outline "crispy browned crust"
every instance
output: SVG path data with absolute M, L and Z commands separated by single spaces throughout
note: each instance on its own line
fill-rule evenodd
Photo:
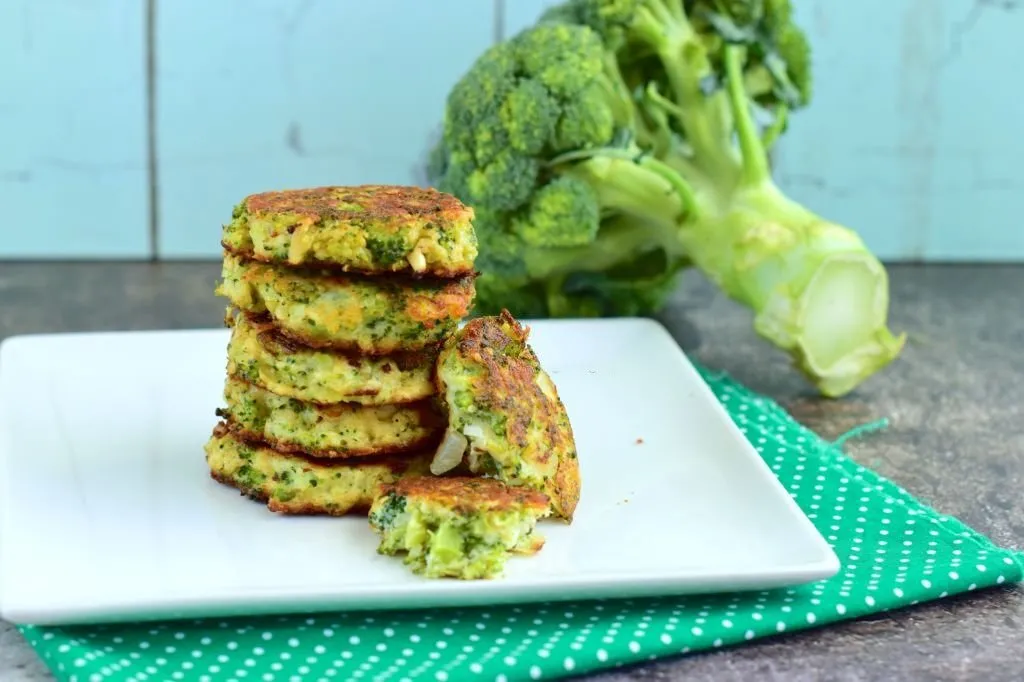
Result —
M 257 329 L 260 342 L 269 352 L 276 354 L 291 354 L 305 350 L 312 350 L 342 357 L 354 365 L 370 359 L 377 360 L 388 357 L 404 372 L 428 363 L 435 364 L 444 342 L 440 341 L 414 350 L 404 350 L 376 353 L 363 351 L 350 346 L 341 348 L 337 345 L 325 347 L 296 339 L 283 329 L 266 313 L 252 313 L 229 306 L 225 314 L 224 324 L 227 328 L 233 326 L 235 314 L 244 316 L 249 324 Z M 352 395 L 371 395 L 371 392 Z
M 455 345 L 456 351 L 465 361 L 479 366 L 483 371 L 482 379 L 473 383 L 474 394 L 478 402 L 488 408 L 507 416 L 506 431 L 510 443 L 518 447 L 525 447 L 528 443 L 528 431 L 533 418 L 532 410 L 522 409 L 536 400 L 546 400 L 534 380 L 540 365 L 528 343 L 529 328 L 521 325 L 506 309 L 498 317 L 482 317 L 469 321 L 460 333 Z M 439 380 L 439 393 L 443 395 L 444 389 Z M 545 452 L 541 461 L 546 461 L 550 454 Z M 563 440 L 556 433 L 558 443 Z
M 461 512 L 482 511 L 503 511 L 521 509 L 531 509 L 539 513 L 548 508 L 549 500 L 543 493 L 520 487 L 509 486 L 495 479 L 463 476 L 442 477 L 428 476 L 410 476 L 388 485 L 382 486 L 381 494 L 393 493 L 399 496 L 430 501 Z
M 434 292 L 407 295 L 405 303 L 405 313 L 428 329 L 432 329 L 439 324 L 455 324 L 467 316 L 475 299 L 475 273 L 457 278 L 437 281 L 442 286 Z M 348 356 L 380 357 L 398 352 L 405 353 L 431 352 L 439 348 L 443 342 L 411 342 L 396 349 L 375 350 L 363 348 L 356 342 L 318 339 L 286 328 L 275 321 L 267 323 L 275 328 L 278 339 L 302 347 L 323 351 L 334 352 Z M 354 279 L 349 275 L 327 275 L 311 272 L 310 276 L 343 284 Z M 250 281 L 259 279 L 250 272 L 244 276 Z M 399 279 L 391 277 L 389 283 L 401 283 Z M 274 320 L 271 315 L 263 314 L 266 320 Z
M 273 499 L 262 490 L 246 489 L 239 487 L 233 479 L 218 472 L 211 470 L 211 478 L 222 484 L 239 490 L 240 495 L 258 503 L 265 504 L 270 511 L 289 515 L 302 516 L 324 515 L 337 516 L 366 515 L 369 510 L 369 504 L 359 504 L 345 510 L 333 509 L 311 504 L 296 504 Z
M 421 285 L 426 284 L 441 287 L 446 291 L 456 287 L 464 288 L 470 285 L 475 285 L 475 280 L 481 274 L 473 268 L 454 277 L 443 277 L 430 274 L 415 274 L 410 271 L 397 271 L 381 273 L 366 273 L 354 271 L 340 271 L 336 265 L 312 265 L 304 263 L 300 265 L 283 264 L 277 261 L 263 259 L 256 257 L 247 251 L 241 251 L 225 245 L 223 252 L 224 257 L 235 257 L 241 264 L 252 263 L 271 267 L 276 271 L 285 271 L 308 278 L 317 279 L 334 284 L 343 285 L 350 283 L 361 283 L 370 284 L 379 283 L 383 278 L 388 284 L 405 285 Z M 259 279 L 250 275 L 250 279 Z
M 265 504 L 269 511 L 288 515 L 301 516 L 366 516 L 370 507 L 367 503 L 358 504 L 344 510 L 336 508 L 330 509 L 324 506 L 309 504 L 297 504 L 273 499 L 262 491 L 241 488 L 229 477 L 211 470 L 211 477 L 219 483 L 239 490 L 240 495 L 258 503 Z
M 575 457 L 571 459 L 561 459 L 555 475 L 556 483 L 560 492 L 559 499 L 562 516 L 567 522 L 571 523 L 580 497 L 581 483 L 578 461 Z
M 289 355 L 311 348 L 299 343 L 282 332 L 267 313 L 255 314 L 238 311 L 257 332 L 260 343 L 269 352 L 275 355 Z M 440 342 L 432 346 L 420 350 L 406 351 L 398 351 L 387 354 L 388 358 L 403 372 L 436 362 L 441 346 Z M 351 364 L 357 366 L 371 358 L 377 360 L 385 356 L 372 356 L 365 353 L 325 348 L 322 352 L 343 357 Z
M 434 189 L 399 185 L 367 184 L 354 186 L 327 186 L 262 192 L 248 196 L 242 202 L 243 209 L 253 216 L 270 217 L 285 214 L 298 216 L 312 223 L 326 221 L 349 221 L 370 222 L 382 226 L 393 226 L 397 230 L 411 220 L 427 220 L 447 224 L 472 219 L 473 211 L 454 196 Z M 358 206 L 359 210 L 348 209 L 345 204 Z
M 571 522 L 579 498 L 581 485 L 574 438 L 567 414 L 562 422 L 554 417 L 565 412 L 560 398 L 553 405 L 538 385 L 537 376 L 542 370 L 538 359 L 528 343 L 530 328 L 522 325 L 505 309 L 498 316 L 477 318 L 468 322 L 460 332 L 455 343 L 455 350 L 465 361 L 479 366 L 483 371 L 480 379 L 473 384 L 474 395 L 480 404 L 506 417 L 506 437 L 513 446 L 524 449 L 529 445 L 529 429 L 540 412 L 551 417 L 544 422 L 548 447 L 536 449 L 536 461 L 545 466 L 558 452 L 564 453 L 556 468 L 555 479 L 559 493 L 557 503 L 561 516 Z M 445 387 L 438 376 L 437 381 L 439 394 L 444 395 Z
M 435 326 L 439 320 L 460 320 L 467 315 L 475 297 L 475 276 L 465 276 L 458 279 L 448 281 L 441 290 L 431 293 L 424 293 L 408 296 L 407 303 L 405 309 L 408 315 L 428 328 Z
M 334 508 L 306 503 L 287 502 L 272 498 L 265 490 L 244 488 L 229 476 L 211 469 L 210 474 L 212 479 L 222 484 L 239 490 L 240 494 L 256 502 L 266 504 L 270 511 L 292 515 L 328 515 L 332 516 L 365 515 L 369 510 L 372 502 L 368 500 L 345 509 Z M 388 456 L 360 458 L 344 464 L 346 469 L 357 470 L 363 467 L 379 466 L 384 465 L 397 475 L 408 470 L 410 456 Z M 273 451 L 282 457 L 321 466 L 339 465 L 336 460 L 323 459 L 312 456 L 279 451 L 264 443 L 248 443 L 251 445 Z M 217 424 L 213 430 L 214 438 L 238 437 L 224 421 Z M 420 452 L 409 455 L 423 454 Z
M 538 553 L 544 546 L 546 542 L 546 537 L 539 533 L 533 533 L 529 539 L 529 544 L 526 545 L 513 550 L 514 553 L 522 555 L 532 555 Z
M 342 465 L 348 468 L 355 468 L 385 465 L 389 467 L 393 473 L 401 473 L 407 469 L 409 460 L 432 449 L 424 448 L 415 451 L 396 453 L 384 453 L 354 458 L 343 463 L 337 461 L 337 458 L 322 457 L 312 453 L 308 453 L 283 450 L 259 439 L 249 440 L 241 437 L 228 420 L 219 421 L 213 431 L 213 435 L 218 438 L 229 437 L 236 438 L 241 442 L 250 446 L 272 451 L 280 456 L 324 466 L 333 466 Z
M 283 454 L 290 454 L 328 460 L 345 459 L 358 459 L 394 455 L 409 454 L 436 447 L 440 441 L 440 435 L 436 434 L 414 440 L 399 446 L 385 447 L 374 449 L 350 450 L 341 451 L 330 449 L 318 449 L 312 450 L 276 439 L 267 438 L 262 435 L 232 424 L 231 429 L 235 436 L 248 444 L 269 447 Z
M 444 268 L 434 265 L 422 273 L 411 270 L 387 270 L 362 268 L 347 264 L 342 264 L 312 259 L 306 259 L 299 265 L 255 253 L 252 249 L 238 249 L 222 240 L 221 245 L 224 251 L 241 258 L 287 269 L 315 269 L 328 275 L 337 277 L 349 275 L 370 278 L 405 279 L 411 281 L 460 278 L 466 276 L 479 276 L 472 264 L 459 268 Z
M 293 344 L 318 351 L 335 353 L 348 356 L 383 357 L 396 352 L 392 350 L 381 350 L 363 349 L 356 343 L 318 340 L 302 334 L 295 333 L 280 326 L 277 331 L 282 338 Z M 440 344 L 411 344 L 400 352 L 415 352 L 435 348 Z
M 267 437 L 263 434 L 246 429 L 233 422 L 229 413 L 224 408 L 217 408 L 215 412 L 227 425 L 232 434 L 240 440 L 248 444 L 259 447 L 267 447 L 283 454 L 295 455 L 324 460 L 351 459 L 359 459 L 410 454 L 436 448 L 442 439 L 445 426 L 443 419 L 436 410 L 423 406 L 423 420 L 429 420 L 431 430 L 429 434 L 417 439 L 398 445 L 386 447 L 343 450 L 327 449 L 308 449 L 302 446 Z M 325 406 L 321 409 L 330 409 L 331 406 Z M 425 403 L 429 401 L 419 401 Z

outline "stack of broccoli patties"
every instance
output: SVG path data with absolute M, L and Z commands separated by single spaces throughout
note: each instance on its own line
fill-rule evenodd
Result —
M 444 192 L 403 186 L 369 185 L 266 192 L 245 198 L 223 230 L 224 264 L 217 292 L 230 301 L 226 321 L 231 328 L 222 417 L 205 449 L 212 476 L 280 512 L 340 514 L 368 510 L 380 488 L 408 475 L 426 473 L 447 423 L 437 406 L 434 372 L 440 347 L 470 310 L 475 295 L 474 264 L 477 253 L 472 210 Z

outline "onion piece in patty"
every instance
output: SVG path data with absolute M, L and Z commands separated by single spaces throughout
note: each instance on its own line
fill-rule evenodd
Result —
M 430 468 L 431 473 L 435 475 L 441 475 L 457 467 L 461 462 L 468 445 L 466 437 L 461 433 L 449 427 L 446 432 L 444 438 L 440 444 L 431 463 Z

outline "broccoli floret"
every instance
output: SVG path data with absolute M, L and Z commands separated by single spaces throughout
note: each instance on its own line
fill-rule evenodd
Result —
M 655 30 L 657 27 L 650 14 L 652 7 L 656 10 L 662 9 L 660 0 L 645 8 L 645 0 L 570 0 L 560 5 L 551 7 L 542 14 L 541 21 L 550 21 L 586 25 L 599 33 L 608 49 L 615 52 L 627 48 L 630 42 L 637 40 L 636 30 Z
M 534 194 L 530 204 L 524 212 L 513 219 L 513 229 L 529 246 L 552 247 L 582 246 L 594 240 L 600 225 L 600 209 L 595 192 L 588 183 L 570 176 L 563 176 L 542 187 Z
M 558 150 L 556 134 L 576 148 L 580 146 L 597 147 L 610 143 L 612 110 L 622 110 L 630 105 L 614 102 L 615 89 L 601 85 L 608 78 L 604 72 L 604 47 L 596 33 L 580 26 L 550 25 L 525 32 L 486 51 L 449 94 L 446 111 L 444 145 L 447 157 L 439 187 L 472 204 L 479 204 L 498 211 L 512 211 L 526 204 L 542 179 L 543 164 L 551 152 Z M 582 126 L 574 124 L 580 103 L 579 94 L 586 91 L 587 115 L 601 123 Z
M 496 157 L 484 167 L 479 165 L 467 175 L 464 195 L 472 197 L 471 202 L 478 202 L 492 207 L 498 210 L 512 210 L 529 201 L 539 178 L 541 167 L 537 160 L 509 149 Z
M 545 25 L 521 32 L 510 41 L 518 59 L 521 71 L 519 76 L 536 80 L 557 98 L 571 98 L 604 75 L 604 46 L 599 36 L 591 31 L 581 31 L 578 27 L 567 25 Z
M 905 339 L 887 329 L 888 285 L 885 269 L 852 230 L 826 220 L 785 196 L 772 181 L 766 151 L 787 128 L 789 113 L 808 104 L 812 94 L 810 45 L 794 20 L 790 0 L 569 0 L 545 12 L 537 24 L 484 52 L 453 89 L 447 102 L 442 153 L 433 155 L 434 183 L 474 207 L 479 245 L 476 314 L 492 314 L 504 307 L 520 317 L 654 314 L 674 292 L 681 269 L 694 265 L 729 296 L 753 310 L 755 330 L 783 350 L 825 396 L 842 396 L 898 356 Z M 755 105 L 775 116 L 762 131 L 752 116 Z M 830 309 L 844 310 L 839 322 Z
M 522 255 L 526 245 L 520 236 L 511 230 L 511 225 L 507 214 L 490 210 L 485 207 L 477 210 L 474 222 L 474 229 L 477 234 L 479 253 L 477 261 L 478 268 L 483 275 L 488 271 L 498 271 L 502 276 L 511 278 L 526 277 L 527 273 Z M 477 298 L 481 298 L 478 291 Z
M 528 155 L 536 155 L 541 153 L 549 142 L 556 128 L 560 114 L 558 105 L 545 86 L 539 80 L 524 80 L 511 90 L 501 106 L 499 112 L 502 126 L 507 133 L 510 145 L 515 151 Z
M 597 147 L 604 145 L 613 138 L 617 126 L 616 113 L 608 104 L 612 98 L 603 85 L 596 83 L 581 90 L 577 97 L 563 104 L 557 121 L 552 143 L 553 151 L 560 152 Z

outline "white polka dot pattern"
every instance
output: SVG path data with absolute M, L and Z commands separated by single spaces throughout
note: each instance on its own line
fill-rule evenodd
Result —
M 791 632 L 1022 579 L 1022 556 L 1001 548 L 956 520 L 924 506 L 905 491 L 845 457 L 841 451 L 795 423 L 778 405 L 741 387 L 727 377 L 704 372 L 704 376 L 740 428 L 841 558 L 841 571 L 831 579 L 807 585 L 751 594 L 527 605 L 493 608 L 192 621 L 150 625 L 65 628 L 23 627 L 22 632 L 59 679 L 68 682 L 141 682 L 161 680 L 195 680 L 199 682 L 332 682 L 357 679 L 378 682 L 481 680 L 500 682 L 552 679 Z

